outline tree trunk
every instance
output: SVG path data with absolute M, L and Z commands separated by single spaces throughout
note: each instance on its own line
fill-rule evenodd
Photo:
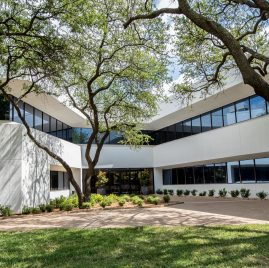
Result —
M 94 168 L 92 164 L 87 170 L 87 172 L 84 178 L 84 200 L 85 202 L 89 202 L 91 197 L 91 180 L 92 178 L 95 174 Z

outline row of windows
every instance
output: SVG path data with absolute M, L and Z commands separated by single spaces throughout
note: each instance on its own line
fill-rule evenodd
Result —
M 28 104 L 21 101 L 19 103 L 19 107 L 22 114 L 29 126 L 36 129 L 47 133 L 60 138 L 70 141 L 72 141 L 72 131 L 71 127 L 58 120 L 51 116 Z M 21 123 L 21 121 L 18 115 L 16 109 L 12 106 L 14 105 L 10 105 L 10 111 L 9 115 L 10 119 L 11 120 L 15 122 Z
M 73 128 L 72 131 L 72 141 L 77 144 L 86 144 L 92 132 L 92 129 L 90 128 Z M 118 144 L 123 138 L 121 134 L 115 131 L 111 131 L 111 132 L 105 142 L 105 144 Z M 101 139 L 101 134 L 100 137 Z
M 228 105 L 181 122 L 177 123 L 154 132 L 151 135 L 154 140 L 153 144 L 159 144 L 171 141 L 177 139 L 219 128 L 262 116 L 269 113 L 269 104 L 261 97 L 255 95 L 244 99 Z
M 163 185 L 190 184 L 199 184 L 222 183 L 248 183 L 265 182 L 269 182 L 269 158 L 259 158 L 261 159 L 250 160 L 246 160 L 223 163 L 214 164 L 191 167 L 177 168 L 175 169 L 163 170 Z

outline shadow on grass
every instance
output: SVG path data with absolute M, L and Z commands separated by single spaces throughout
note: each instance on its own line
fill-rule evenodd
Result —
M 252 226 L 198 227 L 144 227 L 121 229 L 95 229 L 87 230 L 73 229 L 69 230 L 57 229 L 27 232 L 5 233 L 0 233 L 0 267 L 125 267 L 248 267 L 266 267 L 269 263 L 269 225 L 253 225 Z

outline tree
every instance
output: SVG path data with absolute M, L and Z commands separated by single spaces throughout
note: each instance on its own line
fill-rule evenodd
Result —
M 213 0 L 209 1 L 201 0 L 178 0 L 173 2 L 178 6 L 175 8 L 165 8 L 157 10 L 153 8 L 150 1 L 145 1 L 144 10 L 136 10 L 136 15 L 130 14 L 128 20 L 124 24 L 125 28 L 136 21 L 135 28 L 139 20 L 150 20 L 158 17 L 164 14 L 170 14 L 174 22 L 177 39 L 175 42 L 175 50 L 178 55 L 181 66 L 181 70 L 184 74 L 185 82 L 177 86 L 177 90 L 181 93 L 189 95 L 195 91 L 201 91 L 206 94 L 212 88 L 223 85 L 226 76 L 238 68 L 242 76 L 244 83 L 250 85 L 254 90 L 256 94 L 261 96 L 269 102 L 269 84 L 264 77 L 268 74 L 269 58 L 268 53 L 269 1 L 265 0 Z
M 64 89 L 71 105 L 86 117 L 92 130 L 88 138 L 85 154 L 88 166 L 86 175 L 83 179 L 85 201 L 90 200 L 91 190 L 91 180 L 95 174 L 95 168 L 97 164 L 104 144 L 111 133 L 120 133 L 123 137 L 122 143 L 130 145 L 139 146 L 148 142 L 150 138 L 141 131 L 142 123 L 156 113 L 157 101 L 161 95 L 162 84 L 168 80 L 166 73 L 167 58 L 165 52 L 165 36 L 160 29 L 164 26 L 161 22 L 156 26 L 149 22 L 136 28 L 123 29 L 123 23 L 129 7 L 124 0 L 110 1 L 100 0 L 94 2 L 86 1 L 75 19 L 70 13 L 66 15 L 63 26 L 66 31 L 69 49 L 72 53 L 66 60 L 66 68 L 59 79 L 55 81 L 55 88 Z M 136 5 L 141 6 L 144 1 L 137 1 Z M 161 31 L 153 31 L 158 29 Z
M 35 1 L 17 1 L 3 0 L 0 5 L 0 78 L 0 92 L 6 99 L 10 101 L 16 110 L 18 115 L 26 129 L 28 137 L 34 142 L 36 146 L 44 150 L 47 154 L 61 163 L 68 173 L 68 178 L 78 194 L 80 207 L 82 204 L 82 194 L 79 186 L 75 180 L 70 166 L 56 153 L 46 146 L 39 140 L 33 134 L 31 129 L 22 115 L 18 105 L 20 100 L 27 96 L 30 92 L 41 93 L 46 87 L 46 83 L 49 83 L 53 78 L 57 77 L 60 69 L 64 67 L 63 64 L 64 60 L 68 54 L 65 49 L 65 43 L 59 33 L 59 27 L 56 23 L 65 12 L 69 6 L 65 1 L 57 1 L 53 2 L 49 0 Z M 17 79 L 25 80 L 23 91 L 20 97 L 16 100 L 9 95 L 10 87 L 10 83 Z

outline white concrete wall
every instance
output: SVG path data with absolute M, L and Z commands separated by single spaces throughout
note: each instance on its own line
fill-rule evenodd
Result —
M 0 204 L 3 205 L 10 206 L 13 211 L 19 211 L 21 207 L 22 198 L 21 183 L 22 167 L 21 163 L 22 155 L 22 129 L 20 125 L 14 124 L 4 123 L 3 120 L 0 124 Z
M 130 148 L 129 146 L 121 145 L 104 145 L 102 152 L 101 152 L 99 161 L 96 168 L 143 168 L 152 167 L 153 163 L 153 146 L 143 146 L 138 149 Z M 82 157 L 82 166 L 86 168 L 87 164 L 84 154 L 85 156 L 86 145 L 81 145 L 82 151 L 81 149 Z
M 250 159 L 269 156 L 269 144 L 268 140 L 269 134 L 269 115 L 261 117 L 214 130 L 180 139 L 165 143 L 154 147 L 153 150 L 153 163 L 154 167 L 161 167 L 168 168 L 172 167 L 189 166 L 200 164 L 212 163 L 216 163 L 224 161 L 228 161 Z

